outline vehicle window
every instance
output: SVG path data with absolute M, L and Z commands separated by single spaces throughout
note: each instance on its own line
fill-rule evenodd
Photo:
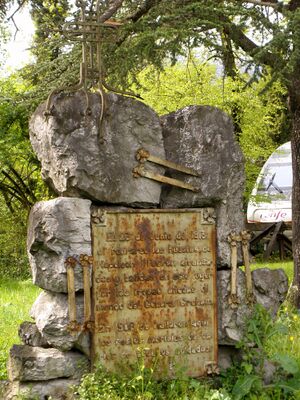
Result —
M 280 164 L 269 164 L 266 168 L 260 181 L 258 187 L 258 194 L 262 194 L 270 196 L 272 200 L 291 200 L 292 184 L 292 168 L 291 163 L 282 163 Z

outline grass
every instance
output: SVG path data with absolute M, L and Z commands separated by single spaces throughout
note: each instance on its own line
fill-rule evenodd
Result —
M 95 372 L 87 375 L 83 379 L 81 384 L 76 391 L 76 399 L 81 400 L 233 400 L 226 390 L 222 388 L 212 388 L 211 383 L 201 380 L 180 376 L 175 379 L 157 381 L 153 376 L 155 370 L 151 367 L 145 367 L 142 360 L 138 360 L 133 369 L 132 373 L 128 375 L 107 372 L 101 367 L 96 368 Z
M 285 305 L 280 311 L 278 317 L 275 322 L 274 327 L 273 333 L 266 342 L 266 351 L 271 358 L 279 354 L 288 356 L 295 359 L 297 362 L 300 370 L 300 317 L 298 312 L 294 310 L 290 309 Z
M 299 313 L 291 309 L 287 306 L 283 306 L 280 311 L 274 327 L 274 331 L 266 343 L 266 350 L 270 357 L 272 357 L 276 354 L 284 354 L 292 357 L 296 357 L 300 368 L 300 317 Z M 255 269 L 262 268 L 277 269 L 281 268 L 286 272 L 290 285 L 293 279 L 293 261 L 282 261 L 266 262 L 260 261 L 252 264 L 250 268 Z
M 40 290 L 35 286 L 34 286 L 30 280 L 25 281 L 8 280 L 0 280 L 0 358 L 0 379 L 7 379 L 6 364 L 9 351 L 13 344 L 18 344 L 20 341 L 18 337 L 18 328 L 21 323 L 26 320 L 31 320 L 29 313 L 30 309 Z

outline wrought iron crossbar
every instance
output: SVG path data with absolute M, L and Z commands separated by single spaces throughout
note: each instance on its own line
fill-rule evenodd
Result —
M 77 0 L 76 5 L 80 11 L 80 16 L 78 20 L 70 21 L 66 22 L 62 29 L 53 30 L 63 35 L 69 41 L 82 43 L 82 58 L 80 64 L 80 78 L 78 83 L 72 86 L 60 87 L 53 89 L 47 99 L 45 114 L 46 117 L 53 115 L 53 108 L 54 110 L 53 99 L 54 95 L 62 91 L 73 92 L 81 90 L 85 93 L 86 102 L 85 115 L 91 114 L 91 111 L 88 90 L 92 88 L 100 95 L 101 102 L 101 106 L 99 118 L 99 142 L 103 144 L 104 138 L 102 126 L 106 105 L 106 101 L 105 90 L 123 94 L 128 96 L 141 97 L 131 92 L 123 92 L 110 86 L 105 82 L 104 75 L 104 71 L 101 53 L 101 39 L 104 28 L 115 29 L 122 24 L 119 22 L 108 20 L 104 22 L 101 21 L 100 4 L 100 0 L 98 0 L 94 9 L 87 9 L 87 2 L 82 0 Z

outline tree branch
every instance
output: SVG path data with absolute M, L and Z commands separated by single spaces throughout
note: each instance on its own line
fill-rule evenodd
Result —
M 26 0 L 22 0 L 19 5 L 17 9 L 7 18 L 7 22 L 8 21 L 11 19 L 13 20 L 14 17 L 17 13 L 23 6 L 26 2 Z
M 126 21 L 130 21 L 135 22 L 137 21 L 144 15 L 153 7 L 158 4 L 161 0 L 145 0 L 143 4 L 138 8 L 136 12 L 126 17 Z
M 26 184 L 19 173 L 11 166 L 9 166 L 10 171 L 12 172 L 19 182 L 21 186 L 22 186 L 24 191 L 33 201 L 34 202 L 38 201 L 36 197 L 28 185 L 26 185 Z
M 117 10 L 121 7 L 124 0 L 114 0 L 107 10 L 100 16 L 99 21 L 101 23 L 103 23 L 109 19 L 112 15 L 116 13 Z
M 226 27 L 226 32 L 234 43 L 252 57 L 257 55 L 261 51 L 261 55 L 258 60 L 263 64 L 267 65 L 273 68 L 278 60 L 276 56 L 271 52 L 267 52 L 263 53 L 264 45 L 263 47 L 259 46 L 245 35 L 240 28 L 230 21 L 228 21 L 228 25 Z
M 7 19 L 7 21 L 9 21 L 11 20 L 15 28 L 14 39 L 15 41 L 16 37 L 16 36 L 19 30 L 19 28 L 16 23 L 14 17 L 19 11 L 23 6 L 25 4 L 26 0 L 22 0 L 17 8 Z
M 18 194 L 19 199 L 22 198 L 22 204 L 26 204 L 30 206 L 32 203 L 27 197 L 25 192 L 24 191 L 18 184 L 6 171 L 2 170 L 2 174 L 12 183 L 13 187 L 10 188 L 14 191 L 16 197 L 17 197 L 16 194 Z
M 8 208 L 12 215 L 13 213 L 14 215 L 14 209 L 12 205 L 12 202 L 7 193 L 2 189 L 0 189 L 1 192 L 3 196 L 5 202 Z
M 298 8 L 300 8 L 300 1 L 298 0 L 291 0 L 288 6 L 288 10 L 290 11 L 294 11 Z
M 129 22 L 130 21 L 134 23 L 136 22 L 147 13 L 150 9 L 159 4 L 162 0 L 145 0 L 143 4 L 139 7 L 138 8 L 136 12 L 130 15 L 125 18 L 125 22 Z M 121 46 L 122 44 L 126 39 L 130 33 L 128 31 L 125 36 L 124 34 L 121 38 L 120 37 L 116 43 L 117 46 Z
M 24 199 L 20 196 L 19 195 L 15 190 L 15 189 L 1 182 L 0 183 L 0 190 L 2 193 L 5 192 L 10 195 L 10 196 L 16 200 L 18 200 L 23 206 L 28 207 L 32 206 L 32 204 L 28 204 L 28 202 L 24 201 Z

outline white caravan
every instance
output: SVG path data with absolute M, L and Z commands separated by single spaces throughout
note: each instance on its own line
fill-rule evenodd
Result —
M 291 149 L 290 142 L 287 142 L 276 149 L 263 166 L 251 195 L 251 199 L 248 204 L 247 215 L 247 221 L 250 223 L 273 223 L 282 221 L 285 222 L 291 222 L 292 218 L 291 208 L 292 190 L 292 172 Z

